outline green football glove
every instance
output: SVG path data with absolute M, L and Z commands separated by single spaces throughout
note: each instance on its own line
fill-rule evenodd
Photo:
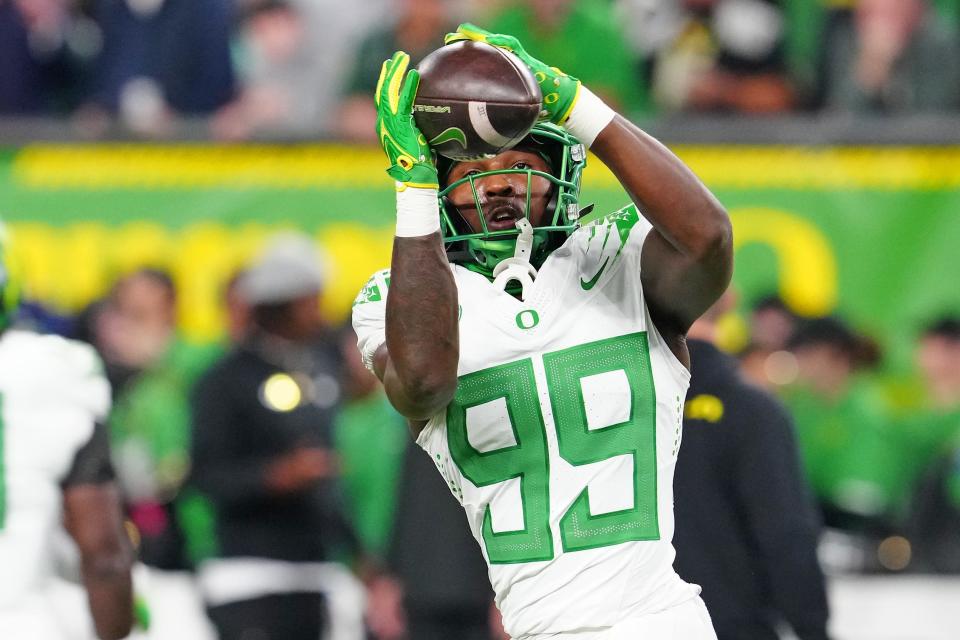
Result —
M 455 32 L 446 35 L 445 44 L 468 40 L 486 43 L 512 52 L 532 71 L 542 91 L 543 99 L 540 119 L 561 125 L 568 119 L 579 94 L 581 83 L 578 79 L 566 74 L 556 67 L 551 67 L 528 54 L 516 38 L 508 35 L 491 33 L 470 23 L 464 23 L 459 26 Z
M 398 187 L 438 188 L 438 174 L 432 159 L 431 150 L 424 137 L 415 124 L 413 116 L 413 104 L 420 78 L 416 70 L 407 71 L 410 58 L 405 52 L 399 51 L 383 64 L 375 95 L 378 113 L 377 122 L 377 134 L 391 165 L 386 172 L 403 186 Z

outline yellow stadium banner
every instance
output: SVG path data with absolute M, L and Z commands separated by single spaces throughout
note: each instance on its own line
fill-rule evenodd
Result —
M 0 151 L 0 214 L 16 235 L 15 253 L 22 266 L 31 295 L 62 312 L 74 312 L 106 292 L 117 276 L 141 265 L 161 266 L 173 275 L 180 291 L 180 322 L 188 336 L 204 340 L 220 335 L 223 324 L 220 299 L 225 281 L 276 231 L 293 228 L 308 232 L 327 253 L 332 271 L 324 308 L 335 322 L 346 318 L 354 296 L 373 270 L 388 266 L 393 224 L 393 190 L 377 148 L 306 145 L 215 146 L 111 144 L 107 145 L 37 145 Z M 745 301 L 777 292 L 797 311 L 811 316 L 840 311 L 867 329 L 881 334 L 908 337 L 917 323 L 942 310 L 960 308 L 960 287 L 949 277 L 960 238 L 960 148 L 725 146 L 680 146 L 674 150 L 705 180 L 729 210 L 734 223 L 737 258 L 735 281 Z M 610 172 L 592 157 L 584 176 L 582 202 L 594 202 L 600 212 L 618 209 L 627 199 Z

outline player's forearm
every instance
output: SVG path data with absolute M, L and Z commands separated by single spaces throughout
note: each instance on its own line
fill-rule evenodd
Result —
M 99 637 L 108 640 L 122 638 L 129 634 L 133 621 L 132 568 L 133 552 L 122 522 L 119 490 L 113 482 L 89 483 L 67 486 L 64 492 L 64 524 L 80 551 L 82 579 L 87 592 L 90 608 Z
M 98 637 L 104 640 L 114 640 L 126 637 L 130 633 L 133 623 L 133 598 L 131 574 L 132 557 L 130 551 L 122 544 L 118 544 L 118 548 L 109 553 L 84 558 L 82 569 L 83 581 L 87 591 L 89 604 Z
M 393 405 L 406 417 L 415 420 L 429 419 L 449 403 L 456 388 L 458 355 L 458 310 L 456 288 L 441 240 L 438 195 L 438 176 L 431 149 L 413 119 L 413 102 L 420 82 L 417 70 L 407 72 L 410 56 L 399 50 L 382 67 L 376 95 L 379 137 L 390 163 L 387 173 L 396 181 L 397 222 L 391 269 L 391 284 L 385 312 L 385 337 L 388 356 L 377 370 Z
M 444 408 L 452 398 L 456 388 L 459 347 L 457 291 L 439 233 L 423 236 L 394 238 L 390 292 L 386 305 L 386 343 L 390 358 L 384 377 L 387 392 L 397 409 L 407 417 L 416 420 L 428 419 Z
M 616 116 L 598 135 L 591 148 L 598 158 L 613 172 L 642 212 L 676 250 L 696 260 L 708 260 L 725 253 L 731 239 L 730 221 L 723 207 L 706 187 L 681 160 L 660 143 L 621 116 Z

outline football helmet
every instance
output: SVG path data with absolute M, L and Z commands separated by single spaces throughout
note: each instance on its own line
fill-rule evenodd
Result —
M 488 231 L 475 181 L 491 175 L 512 173 L 526 174 L 527 194 L 524 216 L 529 219 L 530 207 L 530 183 L 534 175 L 546 178 L 552 186 L 546 213 L 547 224 L 533 229 L 533 245 L 530 251 L 529 262 L 535 269 L 539 268 L 550 253 L 561 245 L 577 227 L 581 211 L 579 203 L 581 175 L 586 163 L 586 151 L 581 143 L 561 127 L 548 123 L 538 123 L 516 147 L 535 151 L 545 158 L 552 170 L 552 174 L 530 169 L 503 169 L 472 174 L 444 186 L 439 192 L 441 227 L 449 260 L 494 280 L 495 267 L 503 261 L 515 256 L 520 230 Z M 463 183 L 469 183 L 483 229 L 477 233 L 467 227 L 456 207 L 449 200 L 448 195 Z M 448 175 L 455 162 L 439 155 L 437 161 L 440 177 Z

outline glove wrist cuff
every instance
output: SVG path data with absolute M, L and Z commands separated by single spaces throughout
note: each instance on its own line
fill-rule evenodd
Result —
M 616 112 L 591 91 L 581 84 L 569 116 L 563 126 L 587 148 L 591 146 L 599 134 L 614 118 Z
M 416 237 L 429 235 L 440 230 L 438 198 L 438 189 L 432 188 L 413 187 L 397 181 L 397 212 L 396 237 Z

